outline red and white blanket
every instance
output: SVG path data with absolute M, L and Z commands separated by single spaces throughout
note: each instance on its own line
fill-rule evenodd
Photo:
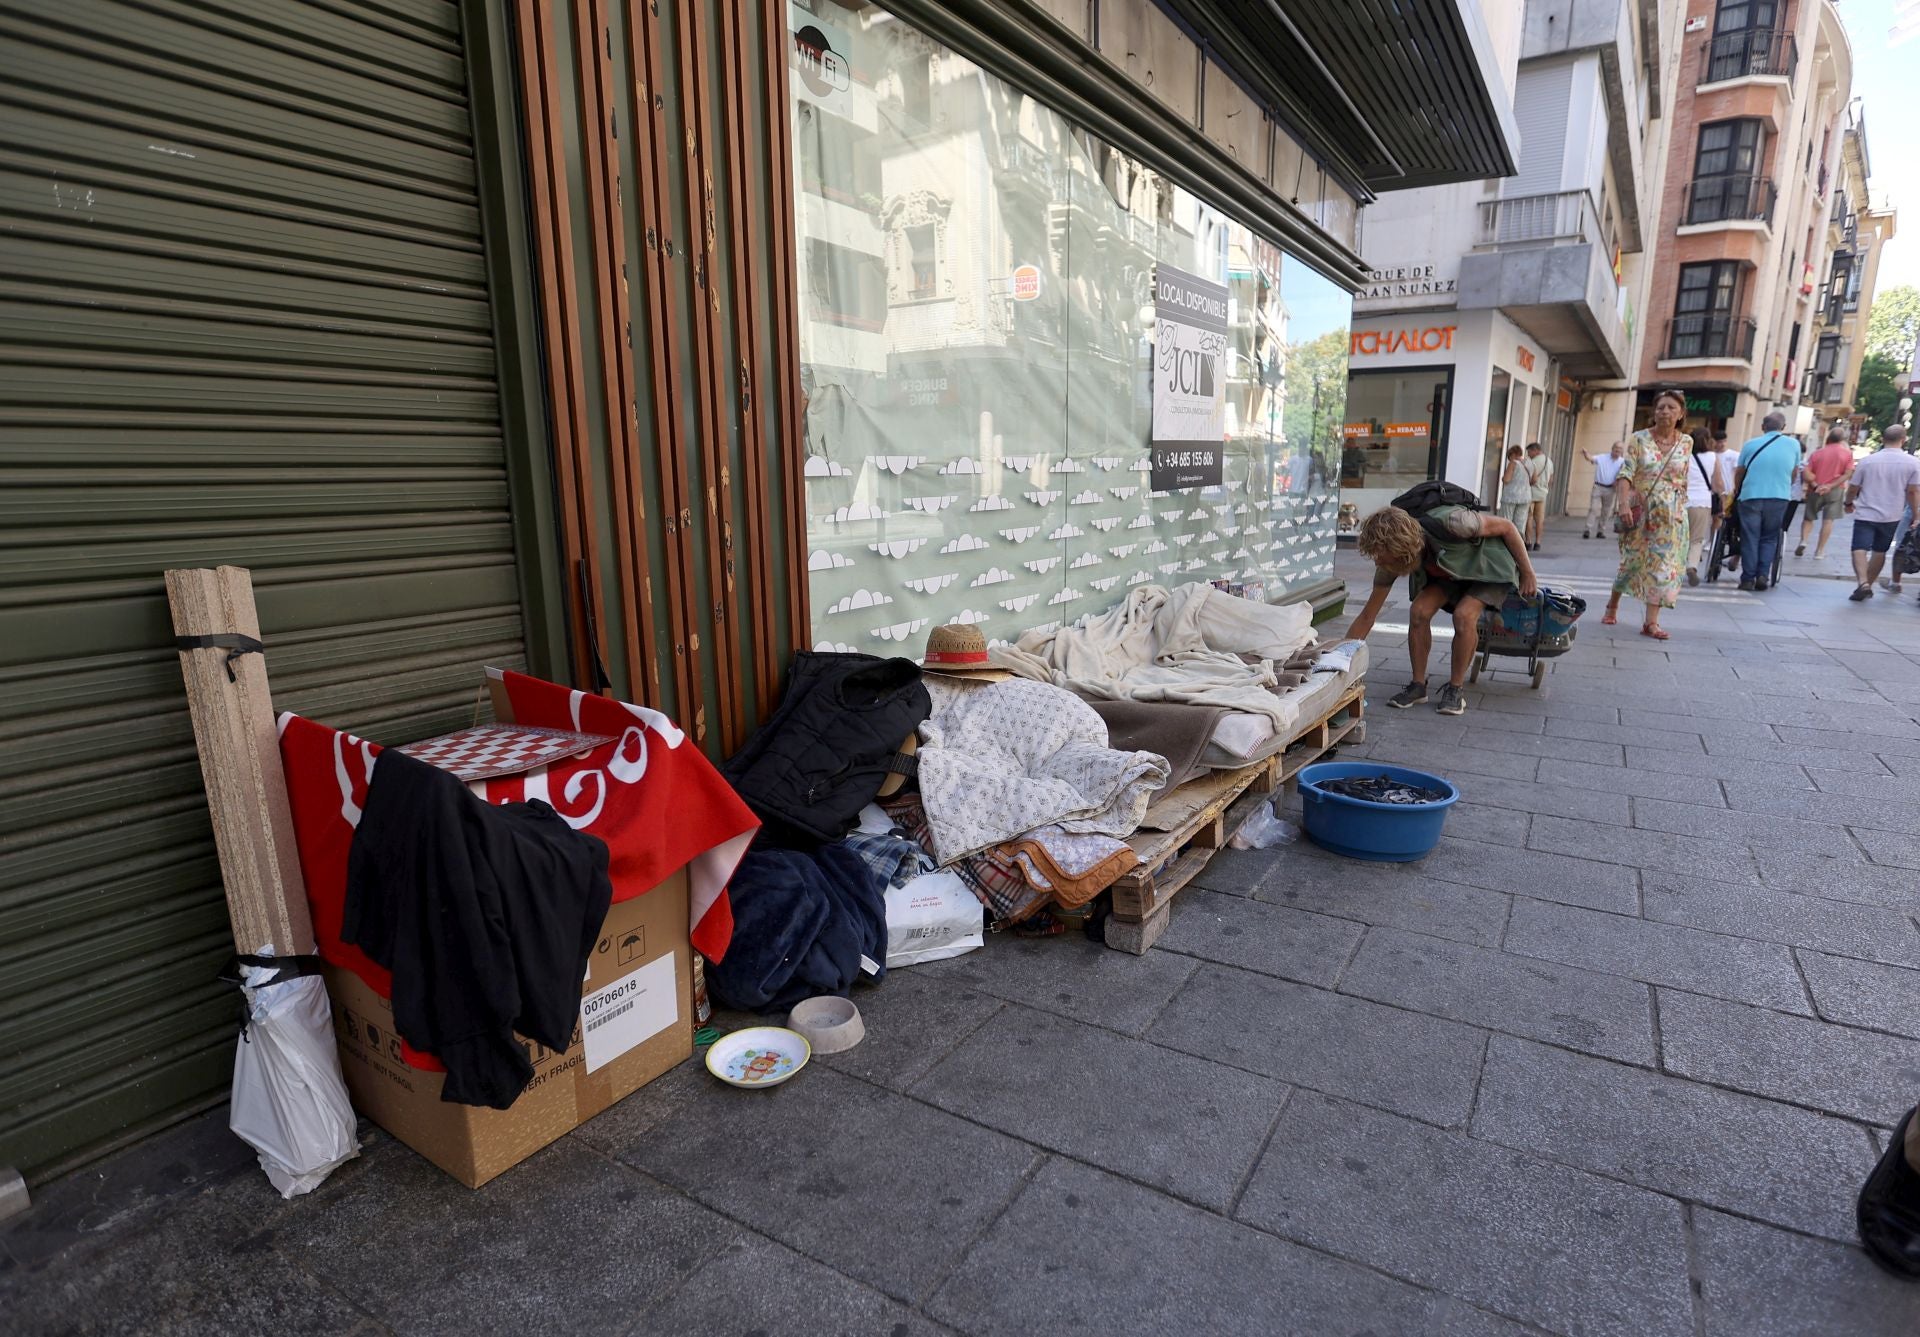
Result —
M 507 694 L 516 723 L 605 736 L 612 740 L 585 753 L 519 774 L 469 782 L 469 789 L 490 803 L 544 800 L 571 826 L 604 840 L 610 849 L 609 874 L 615 903 L 646 893 L 684 866 L 689 874 L 693 947 L 712 961 L 725 957 L 734 924 L 726 886 L 760 823 L 741 799 L 687 736 L 660 712 L 502 670 L 487 670 Z M 340 941 L 349 849 L 380 747 L 349 734 L 289 713 L 280 716 L 280 745 L 298 847 L 320 955 L 325 961 L 351 970 L 384 997 L 390 996 L 391 975 L 354 946 Z

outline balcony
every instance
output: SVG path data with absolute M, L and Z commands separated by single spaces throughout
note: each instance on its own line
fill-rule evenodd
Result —
M 1699 87 L 1737 79 L 1768 76 L 1784 77 L 1790 84 L 1797 68 L 1797 44 L 1790 31 L 1782 30 L 1745 30 L 1716 35 L 1708 47 L 1702 67 Z
M 1698 177 L 1690 185 L 1685 221 L 1688 226 L 1753 222 L 1772 225 L 1778 190 L 1771 179 L 1750 174 L 1723 174 Z
M 1463 310 L 1500 309 L 1561 362 L 1564 373 L 1574 377 L 1625 375 L 1628 341 L 1619 308 L 1619 283 L 1613 272 L 1614 238 L 1587 190 L 1488 200 L 1481 205 L 1475 253 L 1463 257 L 1457 285 L 1457 308 Z
M 1757 321 L 1751 318 L 1740 318 L 1724 313 L 1675 314 L 1669 322 L 1663 362 L 1701 360 L 1734 360 L 1750 362 L 1757 335 Z

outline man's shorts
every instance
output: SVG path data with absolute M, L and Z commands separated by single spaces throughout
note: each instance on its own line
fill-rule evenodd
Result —
M 1498 609 L 1503 606 L 1508 595 L 1514 591 L 1514 586 L 1496 583 L 1478 582 L 1474 583 L 1445 579 L 1428 581 L 1427 587 L 1439 586 L 1446 594 L 1441 610 L 1450 614 L 1455 612 L 1462 597 L 1470 597 L 1479 601 L 1483 606 Z
M 1805 498 L 1802 519 L 1809 522 L 1816 519 L 1839 520 L 1844 516 L 1845 498 L 1845 487 L 1836 487 L 1824 494 L 1808 493 Z
M 1899 525 L 1899 521 L 1874 522 L 1854 519 L 1851 544 L 1852 551 L 1868 551 L 1874 553 L 1886 553 L 1891 547 L 1894 534 Z

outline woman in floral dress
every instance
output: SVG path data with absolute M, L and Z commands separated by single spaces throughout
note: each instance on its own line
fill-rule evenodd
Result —
M 1658 625 L 1661 610 L 1676 605 L 1688 546 L 1687 487 L 1690 439 L 1679 429 L 1686 403 L 1679 391 L 1660 390 L 1653 403 L 1654 427 L 1632 434 L 1616 485 L 1617 514 L 1640 522 L 1623 530 L 1620 540 L 1622 560 L 1602 622 L 1614 626 L 1623 593 L 1644 602 L 1646 613 L 1640 634 L 1664 642 L 1670 635 Z

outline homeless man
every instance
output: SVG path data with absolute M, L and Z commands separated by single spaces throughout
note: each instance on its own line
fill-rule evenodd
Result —
M 1364 608 L 1347 633 L 1350 639 L 1366 639 L 1397 577 L 1407 576 L 1411 599 L 1408 634 L 1411 683 L 1387 703 L 1402 710 L 1427 700 L 1426 675 L 1434 615 L 1441 610 L 1452 614 L 1454 630 L 1450 681 L 1438 691 L 1437 712 L 1457 716 L 1466 710 L 1462 687 L 1477 647 L 1477 621 L 1484 606 L 1499 609 L 1514 589 L 1531 598 L 1539 590 L 1522 532 L 1509 520 L 1462 505 L 1440 505 L 1427 509 L 1421 519 L 1393 504 L 1373 513 L 1360 526 L 1356 546 L 1377 566 L 1372 589 Z

